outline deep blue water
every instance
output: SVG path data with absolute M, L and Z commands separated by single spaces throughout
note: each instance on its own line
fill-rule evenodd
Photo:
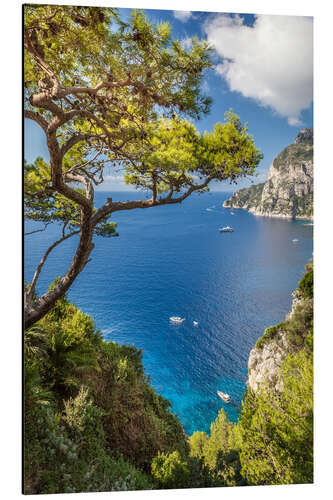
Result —
M 249 352 L 266 327 L 281 321 L 290 309 L 292 299 L 291 294 L 301 277 L 306 263 L 312 256 L 312 227 L 301 222 L 256 217 L 243 210 L 222 209 L 222 201 L 230 196 L 225 193 L 210 193 L 202 195 L 194 195 L 182 204 L 116 213 L 113 220 L 118 223 L 119 238 L 96 238 L 91 261 L 70 289 L 69 298 L 83 311 L 90 314 L 106 338 L 121 343 L 132 344 L 143 350 L 144 365 L 155 389 L 171 401 L 173 411 L 178 414 L 188 435 L 197 430 L 207 431 L 222 406 L 231 420 L 236 422 L 247 376 L 247 363 Z M 59 233 L 59 227 L 55 225 L 42 232 L 26 237 L 25 258 L 26 279 L 31 280 L 33 270 L 43 253 Z M 39 284 L 39 291 L 43 292 L 53 278 L 66 271 L 77 242 L 74 236 L 51 254 Z M 96 203 L 98 207 L 108 195 L 115 200 L 134 199 L 138 197 L 137 193 L 96 193 Z M 232 399 L 230 404 L 224 404 L 215 393 L 219 389 L 230 394 Z M 169 317 L 174 315 L 187 318 L 182 325 L 170 324 Z M 218 226 L 228 224 L 234 227 L 235 233 L 219 233 Z M 28 228 L 37 227 L 35 223 L 29 223 Z M 192 324 L 194 320 L 200 322 L 197 327 Z

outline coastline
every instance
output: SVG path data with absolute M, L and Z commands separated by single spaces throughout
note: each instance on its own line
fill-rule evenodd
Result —
M 222 207 L 225 208 L 232 210 L 243 210 L 248 212 L 255 216 L 284 219 L 293 220 L 303 220 L 313 222 L 314 218 L 313 216 L 297 215 L 295 216 L 283 214 L 266 213 L 262 213 L 256 210 L 257 209 L 235 206 L 229 206 L 231 205 L 226 206 L 224 201 Z M 314 224 L 310 224 L 308 225 L 312 225 Z

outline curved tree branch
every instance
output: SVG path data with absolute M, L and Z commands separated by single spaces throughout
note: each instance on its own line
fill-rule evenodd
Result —
M 46 133 L 49 123 L 38 113 L 31 110 L 24 110 L 24 117 L 33 120 L 39 124 L 44 131 Z
M 61 238 L 56 241 L 48 248 L 36 269 L 36 270 L 33 277 L 30 288 L 27 294 L 28 304 L 30 301 L 32 296 L 33 296 L 36 286 L 38 280 L 43 266 L 52 250 L 58 246 L 61 243 L 71 237 L 79 233 L 80 231 L 78 230 L 73 232 L 66 235 L 63 234 L 62 238 Z
M 98 223 L 104 218 L 114 212 L 126 210 L 130 210 L 138 208 L 147 208 L 155 206 L 163 206 L 163 205 L 180 203 L 190 196 L 193 192 L 201 190 L 208 186 L 209 182 L 213 179 L 213 176 L 209 176 L 202 184 L 194 185 L 190 186 L 188 190 L 182 195 L 175 198 L 170 197 L 170 194 L 164 198 L 155 199 L 151 198 L 147 200 L 141 200 L 118 202 L 113 202 L 110 197 L 105 204 L 96 211 L 92 218 L 92 222 L 94 226 Z
M 40 229 L 24 233 L 24 237 L 25 236 L 37 233 L 38 232 L 44 232 L 49 224 L 50 224 L 50 222 L 46 222 L 45 224 L 44 222 L 44 228 L 42 229 Z

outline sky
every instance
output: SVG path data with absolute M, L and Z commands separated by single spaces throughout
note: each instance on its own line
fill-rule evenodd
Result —
M 257 169 L 256 176 L 241 180 L 236 186 L 225 183 L 212 185 L 210 190 L 231 191 L 267 180 L 269 168 L 274 158 L 283 148 L 292 143 L 300 129 L 313 126 L 313 18 L 309 17 L 218 13 L 163 10 L 147 10 L 146 15 L 151 22 L 168 21 L 172 28 L 172 37 L 181 40 L 190 48 L 192 36 L 207 40 L 213 48 L 212 58 L 213 67 L 205 73 L 202 84 L 202 91 L 213 99 L 210 113 L 200 120 L 194 122 L 200 132 L 212 130 L 215 123 L 224 121 L 224 112 L 231 108 L 248 126 L 248 131 L 254 138 L 256 146 L 263 152 L 264 157 Z M 39 156 L 48 157 L 44 136 L 37 124 L 26 119 L 25 136 L 25 156 L 29 163 Z M 99 190 L 112 191 L 129 190 L 123 182 L 122 175 L 106 176 Z M 130 9 L 119 9 L 125 20 L 130 13 Z

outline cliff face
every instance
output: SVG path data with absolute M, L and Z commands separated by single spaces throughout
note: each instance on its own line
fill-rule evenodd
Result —
M 236 191 L 232 197 L 224 202 L 223 206 L 227 208 L 241 208 L 246 209 L 255 215 L 304 219 L 313 219 L 313 129 L 303 129 L 298 134 L 293 144 L 286 147 L 274 160 L 270 167 L 268 179 L 265 183 L 260 184 Z
M 277 325 L 266 329 L 263 336 L 257 341 L 256 345 L 250 352 L 248 363 L 248 385 L 255 393 L 264 382 L 268 383 L 269 387 L 281 392 L 283 389 L 283 380 L 279 371 L 282 363 L 289 354 L 295 354 L 300 350 L 304 348 L 311 348 L 311 339 L 313 335 L 313 273 L 312 266 L 308 266 L 309 270 L 293 294 L 293 300 L 292 309 L 284 321 Z
M 248 363 L 248 385 L 254 392 L 258 391 L 260 385 L 264 382 L 268 382 L 269 386 L 278 391 L 283 391 L 283 381 L 279 377 L 279 369 L 286 356 L 288 349 L 288 343 L 286 339 L 286 333 L 280 330 L 273 341 L 266 342 L 262 348 L 258 347 L 253 348 L 250 353 Z

